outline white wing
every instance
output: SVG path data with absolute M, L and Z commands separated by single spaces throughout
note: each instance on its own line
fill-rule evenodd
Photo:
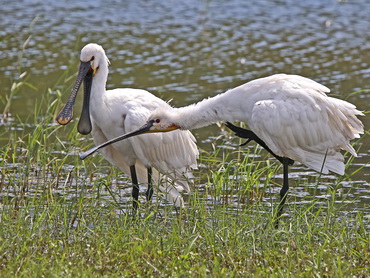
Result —
M 193 177 L 190 170 L 197 168 L 197 160 L 199 156 L 198 148 L 195 143 L 196 141 L 190 131 L 182 131 L 178 130 L 172 132 L 162 133 L 145 134 L 128 139 L 131 143 L 133 149 L 144 165 L 153 167 L 169 176 L 172 180 L 176 180 L 178 190 L 183 190 L 184 188 L 187 192 L 191 192 L 187 180 Z M 145 123 L 148 118 L 151 111 L 149 109 L 142 113 L 132 113 L 128 114 L 125 120 L 125 126 L 126 132 L 133 131 Z
M 152 169 L 152 179 L 154 183 L 164 195 L 167 200 L 175 204 L 176 207 L 184 206 L 184 201 L 181 195 L 174 182 L 170 180 L 164 175 L 160 174 L 156 169 Z M 125 161 L 125 157 L 123 153 L 114 149 L 114 147 L 110 145 L 105 148 L 101 149 L 100 152 L 106 160 L 112 164 L 117 166 L 125 174 L 130 176 L 130 167 Z M 142 185 L 147 186 L 148 178 L 147 168 L 140 160 L 136 160 L 135 164 L 136 174 L 138 179 L 138 183 Z M 103 139 L 104 137 L 102 133 L 98 133 L 101 135 L 94 135 L 94 141 L 99 142 L 106 142 L 108 139 Z
M 160 190 L 166 194 L 166 198 L 178 205 L 183 205 L 183 200 L 179 192 L 185 190 L 190 193 L 189 182 L 190 184 L 192 176 L 191 169 L 197 167 L 198 150 L 195 143 L 195 139 L 189 131 L 185 132 L 179 131 L 166 134 L 150 134 L 134 137 L 127 140 L 121 141 L 101 150 L 102 155 L 110 162 L 116 165 L 125 173 L 130 175 L 130 165 L 135 164 L 139 183 L 142 184 L 147 184 L 147 167 L 153 167 L 153 181 L 158 185 Z M 152 110 L 159 106 L 168 104 L 146 91 L 137 89 L 116 89 L 107 92 L 105 95 L 105 100 L 97 105 L 97 109 L 102 107 L 102 111 L 92 111 L 93 132 L 93 136 L 95 144 L 99 144 L 140 127 L 146 122 Z
M 340 149 L 344 149 L 356 156 L 356 154 L 352 146 L 350 145 L 349 140 L 359 137 L 359 133 L 363 133 L 363 125 L 355 116 L 363 114 L 356 109 L 354 105 L 344 101 L 333 98 L 327 97 L 324 92 L 313 85 L 318 83 L 311 81 L 309 86 L 303 86 L 308 83 L 285 83 L 284 88 L 280 88 L 279 95 L 275 94 L 270 99 L 266 100 L 257 101 L 253 107 L 250 128 L 270 147 L 272 151 L 278 155 L 287 157 L 300 162 L 313 169 L 327 174 L 329 170 L 340 174 L 344 174 L 344 169 L 343 156 L 339 153 Z

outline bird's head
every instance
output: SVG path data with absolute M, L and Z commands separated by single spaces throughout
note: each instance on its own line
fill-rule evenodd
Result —
M 167 107 L 155 109 L 148 119 L 147 123 L 143 126 L 144 127 L 148 129 L 148 131 L 144 133 L 161 132 L 165 132 L 172 131 L 178 129 L 180 129 L 180 126 L 174 122 L 175 117 L 176 119 L 176 115 L 174 112 L 173 114 L 174 108 L 169 107 L 165 106 Z
M 133 137 L 139 135 L 149 133 L 169 132 L 181 128 L 178 124 L 174 123 L 173 119 L 177 113 L 172 113 L 176 110 L 170 107 L 167 107 L 167 109 L 158 109 L 153 112 L 146 123 L 140 128 L 134 131 L 121 136 L 115 138 L 93 148 L 81 154 L 79 158 L 84 159 L 100 149 L 116 142 Z
M 99 45 L 94 43 L 90 43 L 83 47 L 81 51 L 80 58 L 81 64 L 85 64 L 86 66 L 84 67 L 89 68 L 89 71 L 92 71 L 93 76 L 95 76 L 101 66 L 106 68 L 109 64 L 109 61 L 102 46 Z
M 56 118 L 58 123 L 64 125 L 68 124 L 72 120 L 73 114 L 73 107 L 77 94 L 82 82 L 84 82 L 84 97 L 83 106 L 80 119 L 78 125 L 78 132 L 85 135 L 90 133 L 92 128 L 89 112 L 89 105 L 91 90 L 92 83 L 93 79 L 98 73 L 102 69 L 106 69 L 106 76 L 109 63 L 109 61 L 105 54 L 104 50 L 99 44 L 90 43 L 84 47 L 81 51 L 80 58 L 80 65 L 76 81 L 73 88 L 70 96 L 65 105 L 61 111 Z

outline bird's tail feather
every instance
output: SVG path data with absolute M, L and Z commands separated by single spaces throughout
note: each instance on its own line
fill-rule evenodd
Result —
M 328 174 L 329 172 L 330 171 L 336 173 L 340 175 L 344 175 L 345 168 L 344 159 L 343 155 L 341 153 L 337 152 L 331 153 L 327 153 L 326 155 L 320 154 L 322 153 L 305 152 L 304 157 L 305 158 L 301 160 L 303 164 L 312 169 L 318 172 L 322 172 L 324 174 Z

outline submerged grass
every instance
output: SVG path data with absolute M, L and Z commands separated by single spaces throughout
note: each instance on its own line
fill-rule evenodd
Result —
M 22 208 L 15 209 L 12 199 L 3 208 L 1 216 L 1 242 L 0 273 L 2 277 L 20 276 L 35 277 L 74 277 L 119 276 L 201 277 L 253 277 L 280 276 L 289 277 L 310 277 L 314 276 L 345 277 L 356 275 L 369 274 L 369 234 L 363 223 L 362 215 L 358 214 L 345 221 L 341 221 L 333 208 L 324 215 L 319 211 L 313 213 L 307 208 L 295 208 L 293 220 L 285 222 L 278 230 L 272 227 L 270 213 L 257 213 L 253 206 L 236 213 L 229 213 L 227 205 L 217 205 L 210 207 L 199 198 L 194 197 L 188 209 L 173 215 L 171 207 L 144 211 L 140 219 L 133 220 L 128 214 L 116 215 L 114 206 L 102 206 L 101 201 L 94 195 L 81 194 L 74 200 L 58 199 L 52 198 L 45 192 L 37 198 L 24 202 Z

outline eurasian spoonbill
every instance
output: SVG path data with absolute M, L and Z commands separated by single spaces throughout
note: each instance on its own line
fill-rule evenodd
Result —
M 159 98 L 144 90 L 127 88 L 115 89 L 106 91 L 109 61 L 103 48 L 99 45 L 90 43 L 81 50 L 78 76 L 70 96 L 62 110 L 56 118 L 59 124 L 65 125 L 71 121 L 73 114 L 73 107 L 80 85 L 84 80 L 84 98 L 82 111 L 78 126 L 78 132 L 85 135 L 92 132 L 94 143 L 98 145 L 119 135 L 135 130 L 144 124 L 152 111 L 160 107 L 170 109 L 170 105 Z M 156 183 L 161 191 L 165 193 L 167 198 L 179 206 L 183 206 L 183 199 L 180 192 L 184 190 L 190 192 L 189 183 L 192 178 L 191 169 L 197 167 L 198 150 L 193 136 L 189 131 L 179 130 L 174 133 L 156 134 L 132 138 L 101 150 L 103 157 L 113 164 L 117 166 L 125 173 L 131 176 L 133 184 L 132 196 L 134 200 L 133 205 L 136 210 L 138 204 L 139 184 L 148 184 L 146 195 L 148 201 L 153 193 L 152 182 Z

